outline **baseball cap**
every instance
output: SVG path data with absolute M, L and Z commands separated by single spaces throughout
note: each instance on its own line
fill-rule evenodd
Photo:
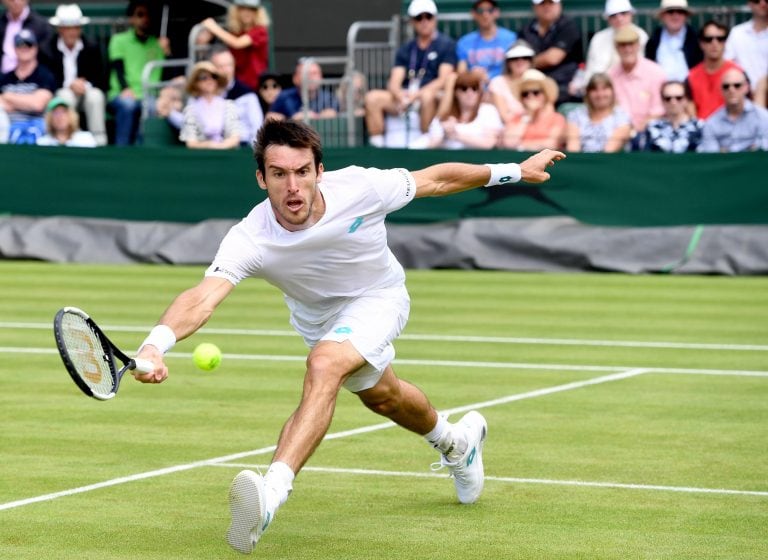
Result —
M 605 17 L 609 17 L 620 13 L 629 12 L 636 12 L 629 0 L 607 0 L 605 4 L 604 15 Z
M 22 29 L 14 38 L 14 45 L 18 47 L 22 45 L 33 46 L 37 46 L 38 42 L 36 37 L 33 32 L 28 29 Z
M 64 98 L 60 97 L 53 97 L 46 107 L 46 112 L 52 111 L 60 106 L 64 106 L 71 109 L 71 105 Z
M 538 5 L 542 3 L 545 0 L 532 0 L 532 2 L 534 5 Z M 562 1 L 560 0 L 550 0 L 554 3 L 559 3 Z
M 433 15 L 437 15 L 438 11 L 435 2 L 432 0 L 412 0 L 408 8 L 407 14 L 411 17 L 415 17 L 423 13 L 428 13 Z
M 253 8 L 259 8 L 261 5 L 261 0 L 234 0 L 234 5 L 239 6 Z
M 531 46 L 526 42 L 522 40 L 519 40 L 508 49 L 505 54 L 506 59 L 528 58 L 532 58 L 535 56 L 535 52 Z

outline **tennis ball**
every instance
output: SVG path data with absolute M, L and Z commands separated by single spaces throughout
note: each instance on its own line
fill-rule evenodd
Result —
M 193 361 L 198 368 L 205 371 L 211 371 L 217 368 L 221 364 L 222 356 L 220 349 L 215 344 L 209 343 L 200 343 L 195 349 L 193 353 Z

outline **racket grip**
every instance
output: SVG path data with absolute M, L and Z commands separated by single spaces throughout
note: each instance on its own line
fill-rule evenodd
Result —
M 154 364 L 152 361 L 145 359 L 134 359 L 135 366 L 135 370 L 144 373 L 151 373 L 155 368 Z

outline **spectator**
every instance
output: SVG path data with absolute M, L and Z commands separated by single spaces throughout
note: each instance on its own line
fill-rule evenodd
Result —
M 659 119 L 649 122 L 645 132 L 646 137 L 644 144 L 645 149 L 650 151 L 676 153 L 694 152 L 701 141 L 702 131 L 702 122 L 688 114 L 686 108 L 689 97 L 684 83 L 677 81 L 669 81 L 662 85 L 661 94 L 664 107 L 664 115 Z
M 148 0 L 130 0 L 126 11 L 131 29 L 112 35 L 109 44 L 110 80 L 107 109 L 114 115 L 115 125 L 115 145 L 124 146 L 135 144 L 139 140 L 138 133 L 143 93 L 142 74 L 145 64 L 151 61 L 163 60 L 168 51 L 168 38 L 159 38 L 150 35 L 150 13 Z M 153 83 L 161 82 L 161 68 L 156 68 L 150 77 Z
M 576 21 L 564 15 L 560 0 L 531 0 L 535 17 L 522 30 L 520 37 L 528 42 L 536 52 L 534 59 L 534 68 L 541 70 L 558 84 L 559 91 L 558 104 L 572 99 L 568 91 L 568 86 L 572 80 L 579 65 L 583 60 L 581 31 Z
M 221 94 L 227 84 L 226 78 L 218 72 L 215 66 L 210 61 L 201 61 L 194 65 L 187 82 L 186 91 L 190 96 L 184 108 L 180 139 L 188 148 L 199 149 L 230 149 L 238 147 L 241 141 L 240 122 L 237 108 L 234 102 L 223 98 Z
M 622 151 L 630 138 L 631 130 L 631 122 L 628 113 L 616 103 L 616 97 L 612 82 L 606 73 L 597 73 L 592 75 L 586 86 L 584 104 L 570 111 L 567 116 L 567 138 L 566 149 L 570 151 L 611 153 Z
M 483 81 L 481 73 L 465 71 L 450 76 L 447 81 L 445 94 L 441 100 L 437 116 L 424 139 L 424 143 L 418 142 L 413 147 L 423 147 L 457 149 L 469 148 L 488 149 L 495 147 L 499 140 L 499 136 L 504 127 L 501 117 L 493 104 L 483 102 Z
M 55 95 L 67 101 L 69 106 L 83 112 L 86 118 L 86 127 L 93 135 L 99 145 L 105 145 L 107 141 L 105 125 L 105 96 L 103 90 L 106 75 L 100 47 L 82 36 L 82 26 L 89 24 L 90 18 L 84 16 L 78 4 L 62 4 L 57 7 L 55 14 L 49 21 L 56 29 L 57 33 L 41 46 L 40 56 L 41 62 L 51 70 L 56 80 L 57 91 Z
M 533 67 L 534 51 L 527 42 L 519 39 L 507 52 L 505 70 L 503 74 L 492 79 L 488 88 L 494 103 L 504 123 L 508 123 L 523 112 L 523 107 L 518 97 L 520 80 L 524 72 Z
M 250 146 L 264 120 L 264 116 L 259 97 L 250 87 L 235 77 L 235 61 L 231 52 L 223 47 L 213 48 L 210 59 L 220 76 L 224 78 L 225 85 L 222 93 L 225 99 L 233 101 L 238 110 L 241 133 L 241 145 Z
M 30 9 L 28 0 L 1 0 L 6 10 L 0 17 L 0 45 L 2 49 L 2 60 L 0 64 L 0 74 L 8 73 L 17 67 L 17 61 L 14 42 L 16 36 L 23 28 L 31 31 L 36 37 L 38 44 L 44 44 L 53 32 L 45 18 Z
M 644 50 L 649 37 L 644 30 L 633 23 L 634 8 L 629 0 L 606 0 L 604 14 L 609 26 L 595 33 L 589 43 L 583 84 L 585 85 L 594 73 L 605 73 L 618 62 L 618 56 L 614 43 L 615 30 L 631 24 L 639 36 L 640 49 Z M 576 91 L 577 96 L 581 93 Z
M 266 8 L 261 5 L 261 0 L 234 0 L 233 4 L 229 9 L 227 17 L 227 26 L 229 30 L 223 28 L 212 18 L 205 19 L 202 24 L 208 34 L 201 33 L 198 37 L 199 42 L 210 42 L 212 34 L 230 48 L 235 59 L 235 77 L 256 92 L 259 87 L 259 77 L 269 66 L 269 30 L 270 21 Z
M 500 12 L 497 0 L 475 0 L 472 5 L 471 13 L 476 25 L 477 29 L 461 37 L 457 43 L 457 71 L 462 72 L 468 70 L 479 72 L 484 84 L 501 74 L 505 61 L 505 53 L 515 41 L 516 33 L 508 29 L 497 25 Z
M 302 99 L 302 88 L 305 83 L 308 93 L 308 102 L 307 113 L 311 119 L 335 117 L 338 113 L 339 107 L 338 100 L 334 92 L 322 87 L 323 74 L 320 65 L 309 58 L 307 59 L 301 58 L 298 63 L 293 74 L 293 81 L 294 87 L 283 90 L 271 106 L 266 118 L 286 119 L 290 118 L 297 119 L 304 119 L 304 109 Z
M 640 51 L 639 40 L 639 35 L 632 26 L 625 26 L 616 31 L 614 39 L 620 62 L 609 69 L 608 74 L 614 86 L 617 101 L 629 114 L 632 121 L 635 142 L 632 149 L 639 149 L 640 134 L 645 130 L 647 122 L 660 117 L 664 111 L 660 97 L 661 86 L 666 80 L 664 70 L 656 63 L 644 57 Z
M 14 144 L 35 144 L 37 139 L 44 134 L 45 126 L 43 115 L 47 104 L 52 99 L 55 88 L 55 80 L 51 72 L 37 62 L 38 46 L 36 37 L 29 29 L 23 29 L 15 36 L 14 43 L 16 52 L 17 68 L 0 76 L 0 113 L 6 113 L 5 120 L 9 120 L 8 142 Z
M 696 110 L 696 114 L 699 119 L 706 119 L 716 110 L 722 106 L 724 102 L 721 86 L 722 75 L 729 69 L 739 67 L 733 61 L 724 59 L 724 49 L 726 40 L 728 36 L 728 28 L 724 24 L 710 20 L 702 28 L 699 35 L 699 40 L 704 56 L 703 61 L 691 69 L 687 81 Z
M 701 143 L 698 148 L 698 152 L 741 152 L 759 150 L 768 150 L 768 110 L 755 105 L 748 99 L 749 89 L 749 82 L 745 72 L 739 69 L 731 69 L 724 73 L 721 85 L 725 102 L 724 106 L 711 115 L 704 125 Z
M 54 97 L 47 105 L 45 116 L 45 135 L 37 139 L 37 146 L 60 146 L 90 148 L 97 146 L 96 138 L 91 132 L 81 130 L 79 124 L 79 114 L 66 99 L 59 97 Z
M 733 61 L 746 72 L 751 84 L 758 84 L 761 78 L 765 77 L 768 70 L 768 0 L 749 0 L 748 5 L 752 15 L 750 20 L 733 27 L 726 43 L 724 57 Z
M 365 116 L 365 98 L 368 88 L 366 75 L 361 72 L 355 71 L 350 75 L 345 75 L 342 80 L 337 90 L 340 112 L 346 113 L 349 107 L 357 118 Z
M 266 71 L 261 74 L 259 78 L 259 84 L 260 82 L 258 93 L 259 100 L 263 113 L 266 115 L 270 107 L 282 91 L 283 87 L 280 81 L 280 75 L 272 72 Z
M 422 133 L 427 131 L 436 113 L 440 94 L 444 87 L 446 79 L 454 70 L 456 62 L 456 45 L 453 39 L 437 31 L 437 8 L 433 0 L 412 0 L 408 8 L 408 12 L 415 37 L 400 47 L 396 54 L 394 65 L 390 73 L 387 90 L 372 90 L 367 93 L 365 101 L 367 129 L 371 145 L 379 147 L 384 146 L 385 115 L 408 116 L 408 110 L 415 110 L 419 115 L 419 128 Z
M 552 79 L 537 69 L 530 69 L 525 72 L 521 78 L 519 95 L 525 111 L 506 125 L 501 138 L 501 147 L 509 149 L 516 149 L 520 151 L 534 151 L 544 148 L 558 149 L 562 145 L 566 126 L 566 118 L 555 109 L 555 103 L 558 98 L 558 84 Z
M 663 24 L 654 30 L 645 48 L 645 55 L 648 59 L 657 62 L 663 69 L 668 80 L 684 81 L 687 77 L 689 70 L 702 61 L 703 55 L 697 37 L 695 29 L 688 23 L 688 19 L 692 12 L 688 6 L 687 0 L 661 0 L 660 7 L 657 16 Z

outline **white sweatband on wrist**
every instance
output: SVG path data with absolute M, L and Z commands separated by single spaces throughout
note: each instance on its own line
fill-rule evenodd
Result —
M 522 176 L 520 165 L 515 163 L 507 163 L 505 164 L 484 164 L 490 169 L 491 175 L 488 183 L 483 186 L 488 187 L 519 182 Z
M 144 346 L 149 345 L 155 346 L 163 354 L 169 351 L 176 343 L 176 338 L 172 329 L 166 325 L 161 324 L 154 327 L 139 348 L 139 353 Z

